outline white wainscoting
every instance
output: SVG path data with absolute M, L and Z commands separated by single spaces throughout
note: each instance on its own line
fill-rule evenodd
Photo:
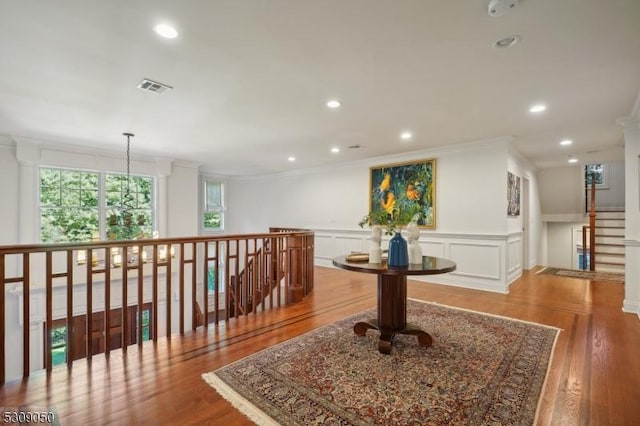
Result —
M 625 249 L 625 295 L 623 305 L 623 311 L 629 313 L 635 313 L 640 319 L 640 240 L 634 239 L 624 239 Z
M 411 277 L 411 279 L 468 288 L 504 293 L 508 292 L 508 285 L 522 274 L 522 241 L 521 234 L 503 235 L 457 234 L 422 231 L 419 241 L 424 255 L 447 258 L 456 262 L 457 270 L 447 274 Z M 332 261 L 334 257 L 356 251 L 368 252 L 370 231 L 355 229 L 336 229 L 307 227 L 315 231 L 315 262 L 317 266 L 333 267 Z M 385 236 L 382 243 L 384 248 L 388 243 L 389 236 Z
M 523 263 L 523 250 L 522 233 L 509 234 L 507 241 L 507 253 L 506 262 L 507 285 L 509 285 L 522 275 Z

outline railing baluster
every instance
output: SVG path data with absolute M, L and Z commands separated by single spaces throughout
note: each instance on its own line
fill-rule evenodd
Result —
M 105 247 L 105 256 L 104 265 L 105 273 L 104 296 L 104 329 L 103 333 L 104 339 L 104 351 L 105 355 L 109 355 L 110 351 L 111 314 L 111 267 L 112 266 L 111 259 L 111 247 Z
M 152 340 L 157 343 L 158 333 L 157 327 L 158 325 L 158 264 L 159 260 L 158 255 L 158 244 L 154 242 L 152 250 L 152 305 L 151 309 L 152 315 Z
M 204 245 L 204 249 L 203 260 L 204 258 L 203 267 L 203 307 L 204 327 L 208 329 L 209 319 L 208 294 L 208 279 L 209 247 L 209 243 L 205 241 Z
M 29 377 L 30 372 L 30 253 L 24 253 L 23 256 L 23 330 L 23 378 Z M 4 324 L 4 314 L 0 318 L 2 318 Z M 2 289 L 4 295 L 4 286 L 3 284 Z M 2 276 L 4 278 L 3 273 Z
M 46 311 L 46 328 L 45 347 L 46 369 L 49 373 L 52 369 L 52 355 L 51 351 L 52 347 L 52 286 L 53 274 L 52 255 L 52 251 L 47 251 L 46 254 L 46 299 L 45 307 Z M 66 353 L 68 359 L 71 356 L 68 350 Z M 67 329 L 67 341 L 69 334 L 70 329 Z
M 0 254 L 0 318 L 2 321 L 2 325 L 0 328 L 0 385 L 5 384 L 5 352 L 6 348 L 5 341 L 5 336 L 6 332 L 4 324 L 6 324 L 5 317 L 5 293 L 6 289 L 5 286 L 6 282 L 5 271 L 5 263 L 6 259 L 5 254 Z
M 185 304 L 184 295 L 185 266 L 184 251 L 184 243 L 180 243 L 179 248 L 180 252 L 179 265 L 179 321 L 180 319 L 179 330 L 180 334 L 183 335 L 184 333 L 184 302 Z
M 236 292 L 238 293 L 236 307 L 237 307 L 236 318 L 242 313 L 243 315 L 246 311 L 243 309 L 246 305 L 244 299 L 243 284 L 240 278 L 239 259 L 239 251 L 240 247 L 237 239 L 233 239 L 235 251 L 234 258 L 234 275 L 236 278 Z
M 72 266 L 73 258 L 71 250 L 66 250 L 66 260 L 67 270 L 66 275 L 67 313 L 67 340 L 66 344 L 67 356 L 67 366 L 71 368 L 73 361 L 73 356 L 75 345 L 74 339 L 72 338 L 74 329 L 73 318 L 73 285 Z
M 217 239 L 215 242 L 215 250 L 214 273 L 214 292 L 215 314 L 215 324 L 218 325 L 219 321 L 219 290 L 220 286 L 219 279 L 219 242 Z
M 256 314 L 258 303 L 259 303 L 258 298 L 258 277 L 259 268 L 257 256 L 257 240 L 253 238 L 252 270 L 252 280 L 253 304 L 252 309 L 254 314 Z M 262 292 L 260 292 L 260 297 L 262 297 Z
M 5 341 L 5 336 L 6 332 L 4 324 L 6 324 L 5 317 L 5 293 L 6 289 L 5 286 L 6 282 L 5 271 L 5 263 L 6 259 L 5 254 L 0 254 L 0 318 L 2 321 L 2 325 L 0 328 L 0 385 L 5 384 L 5 352 L 6 348 Z
M 197 290 L 196 286 L 197 282 L 197 243 L 193 241 L 192 248 L 192 261 L 191 259 L 192 266 L 191 275 L 192 301 L 191 305 L 192 317 L 192 330 L 196 330 L 197 326 L 197 313 L 196 309 L 197 301 Z
M 122 263 L 122 284 L 121 323 L 121 347 L 125 353 L 129 344 L 129 323 L 128 300 L 128 284 L 129 246 L 123 246 Z
M 143 281 L 144 269 L 143 254 L 144 246 L 139 244 L 138 249 L 137 282 L 137 300 L 138 304 L 137 311 L 137 322 L 136 326 L 137 336 L 136 338 L 138 346 L 142 346 L 143 332 Z
M 172 310 L 171 306 L 172 302 L 172 282 L 171 278 L 172 274 L 172 258 L 171 254 L 172 244 L 167 244 L 169 245 L 165 245 L 166 249 L 166 263 L 165 267 L 166 287 L 166 304 L 167 308 L 166 315 L 166 337 L 169 337 L 172 333 Z
M 276 306 L 281 307 L 281 292 L 280 277 L 283 259 L 280 247 L 281 243 L 281 238 L 283 238 L 279 236 L 275 238 L 276 245 L 275 243 L 275 253 L 276 259 L 275 272 L 277 291 L 277 301 Z
M 224 290 L 225 304 L 225 309 L 227 312 L 227 321 L 231 316 L 231 280 L 230 278 L 231 274 L 229 270 L 232 267 L 229 263 L 229 240 L 224 240 L 224 256 L 225 260 L 224 265 L 224 284 L 225 292 Z M 233 316 L 236 315 L 235 311 L 234 309 Z
M 86 304 L 87 308 L 85 330 L 86 335 L 85 337 L 86 359 L 90 360 L 92 356 L 93 309 L 93 269 L 92 259 L 93 251 L 90 247 L 87 251 L 86 271 L 86 281 L 87 279 L 86 288 Z

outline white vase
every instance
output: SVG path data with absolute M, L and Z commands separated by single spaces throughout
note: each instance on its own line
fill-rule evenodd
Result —
M 408 239 L 408 255 L 410 264 L 422 264 L 422 249 L 418 241 L 420 235 L 420 231 L 417 224 L 414 222 L 410 222 L 407 227 Z
M 381 245 L 382 233 L 382 229 L 378 226 L 373 226 L 371 229 L 371 234 L 370 241 L 371 239 L 369 254 L 369 263 L 382 263 L 382 252 Z

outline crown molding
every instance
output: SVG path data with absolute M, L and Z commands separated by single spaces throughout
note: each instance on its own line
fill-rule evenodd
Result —
M 344 169 L 352 169 L 355 167 L 361 167 L 365 168 L 374 167 L 381 164 L 396 163 L 423 159 L 428 158 L 436 158 L 462 152 L 467 153 L 471 151 L 491 148 L 496 149 L 503 149 L 507 151 L 509 146 L 514 140 L 513 136 L 505 136 L 501 137 L 486 139 L 469 142 L 465 142 L 439 146 L 437 147 L 382 156 L 378 156 L 309 168 L 298 169 L 290 171 L 257 175 L 243 176 L 226 176 L 227 179 L 233 181 L 252 181 L 261 180 L 267 178 L 279 178 L 300 176 Z

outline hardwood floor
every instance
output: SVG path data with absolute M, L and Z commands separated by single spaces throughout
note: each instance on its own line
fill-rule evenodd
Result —
M 147 343 L 140 349 L 134 345 L 126 352 L 112 351 L 110 357 L 96 356 L 91 362 L 77 361 L 70 370 L 63 366 L 55 369 L 51 375 L 37 374 L 25 381 L 10 383 L 0 389 L 0 406 L 9 407 L 25 405 L 38 410 L 53 408 L 59 413 L 62 425 L 111 424 L 218 424 L 233 425 L 252 424 L 201 379 L 200 375 L 282 341 L 376 305 L 375 276 L 326 268 L 316 268 L 315 292 L 302 302 L 270 313 L 254 315 L 184 335 L 159 339 L 158 344 Z M 409 280 L 408 291 L 410 297 L 551 325 L 562 329 L 557 342 L 539 416 L 539 424 L 562 425 L 638 425 L 640 420 L 640 321 L 637 316 L 622 313 L 623 285 L 609 282 L 595 282 L 526 272 L 505 295 L 418 282 Z

